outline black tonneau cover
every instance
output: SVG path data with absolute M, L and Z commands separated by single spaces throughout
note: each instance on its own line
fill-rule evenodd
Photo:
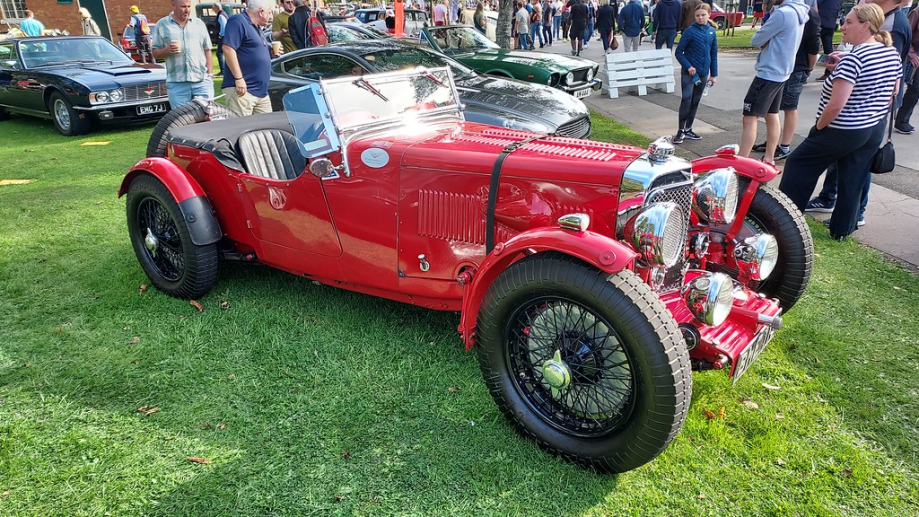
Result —
M 237 142 L 242 134 L 252 131 L 266 129 L 275 129 L 294 134 L 285 112 L 274 112 L 272 113 L 233 118 L 190 125 L 170 130 L 167 134 L 167 142 L 203 150 L 210 152 L 223 164 L 229 168 L 242 172 L 246 172 L 237 152 Z

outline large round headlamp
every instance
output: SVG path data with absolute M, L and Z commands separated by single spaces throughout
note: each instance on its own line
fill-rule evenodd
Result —
M 623 229 L 626 241 L 639 253 L 643 261 L 650 265 L 672 267 L 683 255 L 685 248 L 687 233 L 687 221 L 678 205 L 671 202 L 653 203 L 631 218 L 626 224 Z
M 734 254 L 739 271 L 754 280 L 766 280 L 776 267 L 779 253 L 777 241 L 771 234 L 759 234 L 748 238 L 735 247 Z
M 109 93 L 104 91 L 100 92 L 96 92 L 95 97 L 96 101 L 100 103 L 104 103 L 109 101 Z
M 685 283 L 681 289 L 681 295 L 687 306 L 696 319 L 706 325 L 717 326 L 724 322 L 731 310 L 733 303 L 733 282 L 728 275 L 721 273 L 712 273 L 706 272 Z
M 119 90 L 113 90 L 109 92 L 109 96 L 112 102 L 119 102 L 123 99 L 123 95 L 121 91 Z
M 586 82 L 588 82 L 588 83 L 592 81 L 594 77 L 594 73 L 592 69 L 588 69 L 586 73 Z
M 557 85 L 560 77 L 558 73 L 551 73 L 548 78 L 547 83 L 548 86 L 552 86 L 553 87 Z
M 570 85 L 574 83 L 574 76 L 573 72 L 568 72 L 565 77 L 565 84 Z
M 692 209 L 702 222 L 717 224 L 727 224 L 732 222 L 736 214 L 738 198 L 738 181 L 734 168 L 717 169 L 710 172 L 696 182 L 693 189 Z

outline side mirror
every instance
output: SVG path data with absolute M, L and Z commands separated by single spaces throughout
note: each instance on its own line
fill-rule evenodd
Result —
M 318 158 L 311 161 L 309 165 L 309 169 L 312 174 L 317 177 L 320 178 L 332 177 L 337 169 L 328 158 Z

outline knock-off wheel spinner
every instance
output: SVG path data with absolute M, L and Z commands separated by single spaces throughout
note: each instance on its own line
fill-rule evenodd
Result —
M 159 244 L 159 239 L 153 234 L 152 230 L 148 226 L 147 230 L 147 234 L 144 239 L 145 246 L 150 253 L 152 257 L 156 258 L 156 254 Z

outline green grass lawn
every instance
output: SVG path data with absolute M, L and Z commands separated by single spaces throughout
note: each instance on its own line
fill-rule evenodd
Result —
M 123 201 L 115 195 L 126 169 L 142 157 L 151 127 L 99 132 L 80 138 L 59 137 L 50 122 L 16 116 L 0 125 L 0 329 L 0 516 L 440 515 L 636 515 L 640 516 L 909 515 L 919 514 L 919 279 L 871 250 L 829 240 L 821 224 L 813 225 L 817 255 L 814 277 L 805 298 L 785 318 L 786 325 L 743 379 L 734 387 L 722 372 L 695 373 L 693 401 L 684 429 L 664 455 L 641 469 L 617 476 L 597 475 L 544 453 L 515 433 L 486 393 L 473 353 L 465 353 L 456 332 L 458 314 L 434 312 L 326 287 L 264 267 L 222 265 L 216 289 L 200 301 L 203 311 L 149 288 L 128 241 Z M 629 132 L 607 121 L 595 120 L 595 138 L 620 140 Z

